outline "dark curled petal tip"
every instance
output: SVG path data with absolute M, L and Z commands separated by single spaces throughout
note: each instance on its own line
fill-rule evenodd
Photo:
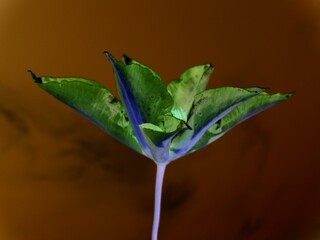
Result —
M 34 73 L 30 70 L 27 71 L 31 74 L 31 75 L 33 79 L 35 82 L 36 83 L 40 84 L 43 83 L 41 77 L 37 77 L 35 73 Z
M 115 60 L 113 56 L 107 51 L 104 51 L 104 53 L 107 57 L 108 59 L 111 63 L 115 62 Z
M 289 98 L 295 95 L 296 92 L 294 90 L 293 92 L 288 93 L 287 92 L 286 97 Z
M 126 55 L 124 54 L 122 57 L 125 64 L 128 65 L 132 63 L 132 59 Z
M 207 70 L 212 69 L 213 69 L 213 64 L 207 64 Z

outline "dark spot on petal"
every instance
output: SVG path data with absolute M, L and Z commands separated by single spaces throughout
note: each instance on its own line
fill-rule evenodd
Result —
M 109 102 L 112 104 L 115 104 L 119 101 L 115 98 L 111 98 L 113 99 Z
M 216 122 L 217 127 L 218 129 L 221 125 L 221 119 L 220 119 Z

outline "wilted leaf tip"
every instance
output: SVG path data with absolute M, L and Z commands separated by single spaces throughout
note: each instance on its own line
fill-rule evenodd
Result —
M 291 92 L 286 94 L 286 98 L 288 99 L 294 96 L 295 94 L 295 92 Z
M 31 75 L 33 79 L 35 82 L 35 83 L 42 84 L 43 82 L 42 83 L 42 78 L 41 77 L 37 77 L 35 73 L 34 73 L 30 70 L 27 71 L 31 74 Z
M 104 53 L 112 64 L 116 61 L 115 60 L 111 53 L 107 51 L 104 51 Z
M 111 55 L 106 49 L 103 53 L 106 55 Z

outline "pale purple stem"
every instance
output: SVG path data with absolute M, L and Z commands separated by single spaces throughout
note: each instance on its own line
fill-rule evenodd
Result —
M 154 217 L 152 235 L 152 240 L 157 240 L 160 219 L 161 199 L 162 187 L 165 170 L 167 164 L 165 163 L 157 163 L 157 172 L 156 176 L 155 193 L 155 198 L 154 213 Z

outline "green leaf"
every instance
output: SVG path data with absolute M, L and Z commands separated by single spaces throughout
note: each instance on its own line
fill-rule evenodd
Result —
M 129 146 L 138 152 L 144 154 L 134 134 L 127 115 L 123 106 L 120 101 L 115 98 L 109 91 L 109 90 L 100 84 L 98 82 L 82 78 L 76 78 L 72 77 L 66 78 L 58 78 L 43 76 L 45 77 L 38 77 L 31 72 L 33 78 L 38 85 L 47 92 L 49 93 L 59 100 L 81 113 L 105 131 L 120 141 Z
M 276 94 L 270 95 L 266 93 L 260 93 L 260 94 L 242 103 L 233 110 L 219 121 L 209 128 L 202 137 L 193 148 L 192 148 L 190 152 L 195 151 L 211 143 L 216 140 L 222 136 L 228 131 L 240 123 L 254 115 L 269 108 L 278 103 L 286 100 L 294 94 L 288 93 L 290 94 L 282 94 L 278 93 Z
M 183 131 L 173 139 L 171 150 L 171 158 L 174 159 L 177 157 L 187 153 L 197 142 L 208 129 L 220 119 L 229 113 L 241 103 L 255 96 L 265 90 L 261 88 L 253 88 L 247 89 L 232 87 L 221 87 L 223 88 L 210 89 L 196 95 L 194 103 L 187 123 L 190 128 Z
M 168 91 L 171 95 L 173 97 L 174 103 L 171 113 L 173 114 L 173 116 L 186 122 L 191 108 L 194 100 L 195 95 L 205 90 L 208 81 L 211 73 L 212 73 L 213 69 L 212 65 L 208 64 L 204 65 L 201 65 L 189 68 L 180 76 L 180 79 L 171 82 L 167 87 Z

